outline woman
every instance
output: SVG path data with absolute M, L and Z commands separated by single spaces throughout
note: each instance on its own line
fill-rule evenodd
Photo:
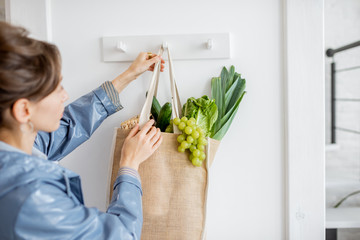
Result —
M 61 70 L 60 55 L 55 45 L 29 38 L 26 30 L 0 21 L 0 239 L 140 239 L 142 223 L 141 186 L 137 167 L 158 148 L 162 141 L 160 130 L 152 126 L 154 121 L 149 121 L 140 131 L 137 125 L 125 140 L 121 156 L 119 173 L 115 183 L 112 200 L 106 213 L 102 212 L 95 208 L 86 208 L 84 204 L 79 175 L 56 164 L 60 160 L 89 138 L 102 122 L 109 116 L 122 108 L 118 94 L 132 81 L 147 70 L 153 70 L 154 64 L 160 60 L 160 56 L 150 57 L 142 52 L 126 71 L 110 82 L 106 82 L 96 89 L 64 108 L 63 104 L 68 99 L 68 95 L 61 85 Z M 161 68 L 164 63 L 161 59 Z

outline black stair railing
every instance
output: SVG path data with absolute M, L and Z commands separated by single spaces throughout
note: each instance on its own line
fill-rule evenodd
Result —
M 336 101 L 360 101 L 360 99 L 352 99 L 336 98 L 336 73 L 339 72 L 349 71 L 353 70 L 358 69 L 360 68 L 360 66 L 356 66 L 340 69 L 336 69 L 336 64 L 334 58 L 332 59 L 331 68 L 331 87 L 330 85 L 331 91 L 331 142 L 332 144 L 336 143 L 336 130 L 341 131 L 349 132 L 357 134 L 360 134 L 360 131 L 339 127 L 336 126 Z M 331 48 L 326 50 L 326 55 L 329 57 L 333 57 L 336 53 L 351 49 L 360 46 L 360 41 L 359 41 L 352 43 L 335 49 L 331 49 Z

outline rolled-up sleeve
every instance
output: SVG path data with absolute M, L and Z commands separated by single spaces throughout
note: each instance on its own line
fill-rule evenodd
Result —
M 59 161 L 63 158 L 77 147 L 88 139 L 107 117 L 123 108 L 120 102 L 118 94 L 111 82 L 105 82 L 101 86 L 89 93 L 81 97 L 72 103 L 66 106 L 63 117 L 60 123 L 60 127 L 55 131 L 50 133 L 39 131 L 33 146 L 48 156 L 49 160 Z
M 115 110 L 115 111 L 119 111 L 119 110 L 123 109 L 123 106 L 122 106 L 120 101 L 119 94 L 112 83 L 108 81 L 104 83 L 101 86 L 104 90 L 112 102 L 116 109 Z

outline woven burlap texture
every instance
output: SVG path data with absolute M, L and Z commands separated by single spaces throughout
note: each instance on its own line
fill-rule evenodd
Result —
M 178 134 L 166 133 L 162 133 L 163 141 L 159 149 L 147 160 L 140 165 L 139 170 L 143 193 L 143 224 L 141 240 L 199 240 L 203 239 L 205 228 L 208 175 L 206 160 L 201 167 L 194 167 L 189 160 L 189 152 L 181 153 L 177 151 L 178 145 L 177 138 Z M 111 173 L 110 196 L 119 168 L 119 162 L 123 143 L 130 130 L 126 130 L 118 128 L 115 132 L 116 136 L 113 141 L 115 141 Z M 207 157 L 211 165 L 220 142 L 209 138 L 210 150 Z

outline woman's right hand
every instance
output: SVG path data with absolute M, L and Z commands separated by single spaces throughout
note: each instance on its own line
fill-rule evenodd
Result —
M 139 130 L 139 126 L 138 124 L 131 130 L 129 134 L 126 138 L 123 145 L 121 155 L 120 163 L 120 167 L 130 167 L 136 170 L 138 170 L 139 165 L 151 156 L 158 148 L 162 142 L 162 138 L 160 129 L 152 126 L 154 124 L 154 120 L 150 120 L 145 124 L 141 130 Z

